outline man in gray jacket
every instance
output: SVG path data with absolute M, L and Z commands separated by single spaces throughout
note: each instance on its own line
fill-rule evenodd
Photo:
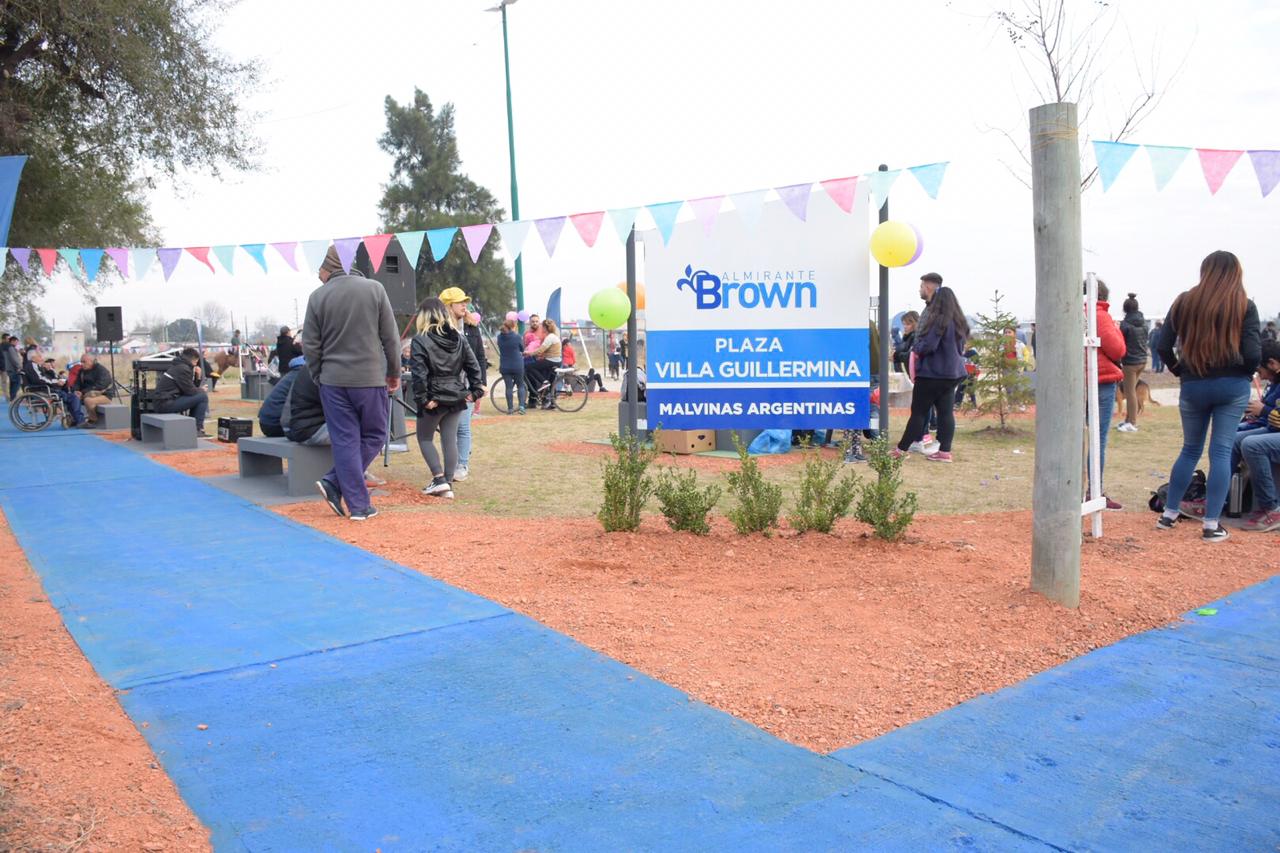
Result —
M 303 349 L 307 367 L 318 386 L 332 447 L 334 466 L 316 485 L 334 512 L 360 522 L 374 516 L 363 472 L 380 452 L 388 434 L 388 394 L 398 389 L 400 378 L 400 344 L 390 301 L 382 284 L 346 271 L 332 245 L 318 273 L 322 285 L 308 299 L 303 328 Z

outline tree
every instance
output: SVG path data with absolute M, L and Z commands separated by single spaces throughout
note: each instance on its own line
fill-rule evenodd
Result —
M 283 324 L 274 316 L 264 315 L 255 319 L 246 341 L 271 343 L 276 339 L 280 328 Z
M 92 342 L 96 340 L 96 314 L 91 310 L 87 310 L 78 316 L 68 328 L 83 331 L 87 342 Z
M 29 337 L 42 345 L 51 341 L 53 334 L 52 326 L 40 310 L 33 303 L 23 306 L 16 323 L 18 337 L 25 342 Z
M 971 340 L 979 373 L 972 381 L 977 403 L 976 413 L 981 414 L 993 414 L 998 417 L 1000 432 L 1009 432 L 1008 420 L 1012 413 L 1022 409 L 1034 402 L 1034 395 L 1027 372 L 1030 366 L 1024 356 L 1019 353 L 1016 336 L 1017 318 L 1001 308 L 1002 295 L 997 290 L 992 299 L 992 313 L 978 315 L 978 333 Z
M 194 344 L 197 340 L 197 332 L 195 320 L 184 318 L 170 322 L 166 326 L 163 341 L 174 344 Z
M 121 246 L 153 244 L 158 241 L 144 202 L 144 192 L 156 171 L 172 176 L 189 169 L 249 168 L 254 147 L 241 103 L 244 92 L 257 82 L 253 65 L 234 63 L 212 48 L 212 24 L 226 5 L 222 0 L 8 0 L 0 5 L 0 153 L 30 155 L 18 189 L 9 246 Z M 10 263 L 0 282 L 0 320 L 16 317 L 18 308 L 42 294 L 46 279 Z M 115 271 L 109 260 L 101 268 L 108 281 Z M 78 279 L 79 287 L 88 294 L 97 289 Z
M 153 342 L 158 343 L 165 341 L 167 334 L 167 324 L 162 314 L 141 314 L 134 328 L 134 333 L 145 333 L 150 335 Z
M 389 96 L 384 100 L 388 128 L 379 140 L 379 146 L 393 157 L 393 169 L 379 206 L 384 232 L 418 230 L 502 221 L 505 213 L 491 193 L 463 174 L 455 136 L 453 104 L 447 104 L 436 113 L 427 94 L 415 89 L 413 104 L 401 105 Z M 425 243 L 417 267 L 417 296 L 419 300 L 453 285 L 463 288 L 486 315 L 505 312 L 513 303 L 514 284 L 501 260 L 494 255 L 498 237 L 493 233 L 474 265 L 464 246 L 455 244 L 442 263 L 433 259 Z
M 200 322 L 204 342 L 223 341 L 229 340 L 232 318 L 228 309 L 220 303 L 213 301 L 206 301 L 192 310 L 191 317 Z

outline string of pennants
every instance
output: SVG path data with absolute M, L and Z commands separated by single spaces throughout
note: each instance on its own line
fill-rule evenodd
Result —
M 95 282 L 105 256 L 110 259 L 124 278 L 143 279 L 158 259 L 165 281 L 169 280 L 184 252 L 216 273 L 215 260 L 228 274 L 233 272 L 237 248 L 268 272 L 268 247 L 295 271 L 300 271 L 298 253 L 311 272 L 316 272 L 332 244 L 345 268 L 351 270 L 361 243 L 366 248 L 374 273 L 380 268 L 391 239 L 396 239 L 407 257 L 418 261 L 425 241 L 435 262 L 443 261 L 460 235 L 474 264 L 496 230 L 513 260 L 522 253 L 529 231 L 536 229 L 549 258 L 554 255 L 565 224 L 570 222 L 587 248 L 594 247 L 607 215 L 621 241 L 625 242 L 642 208 L 630 207 L 537 219 L 489 223 L 344 238 L 205 246 L 146 248 L 7 248 L 0 248 L 0 275 L 10 254 L 25 272 L 30 272 L 33 252 L 46 276 L 51 276 L 60 258 L 77 275 Z M 751 227 L 757 225 L 770 192 L 803 222 L 806 218 L 809 200 L 815 181 L 781 187 L 644 205 L 665 242 L 670 239 L 678 216 L 686 203 L 709 237 L 727 199 L 736 213 Z M 880 208 L 903 170 L 911 173 L 930 197 L 936 199 L 948 165 L 947 161 L 816 182 L 844 212 L 851 212 L 858 182 L 866 181 Z
M 1243 155 L 1248 154 L 1256 176 L 1262 196 L 1267 197 L 1280 181 L 1280 150 L 1243 150 L 1198 148 L 1103 141 L 1093 141 L 1094 151 L 1104 193 L 1108 190 L 1140 147 L 1145 150 L 1151 166 L 1157 191 L 1163 190 L 1193 150 L 1197 153 L 1203 174 L 1211 194 L 1215 195 Z

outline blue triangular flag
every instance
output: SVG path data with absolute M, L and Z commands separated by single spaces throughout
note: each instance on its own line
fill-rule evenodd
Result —
M 396 232 L 395 236 L 409 265 L 415 268 L 420 257 L 425 234 L 425 230 Z
M 674 228 L 675 220 L 684 203 L 682 200 L 663 203 L 651 204 L 646 206 L 650 212 L 663 239 L 664 245 L 668 243 Z
M 1144 145 L 1150 161 L 1157 191 L 1163 190 L 1192 149 L 1187 147 Z
M 331 243 L 328 239 L 302 241 L 301 246 L 304 258 L 311 272 L 316 273 L 323 262 Z
M 253 243 L 251 244 L 241 244 L 241 248 L 253 258 L 260 266 L 264 272 L 267 272 L 267 264 L 265 258 L 265 243 Z
M 908 171 L 915 177 L 922 187 L 931 198 L 936 199 L 941 185 L 948 162 L 940 162 L 931 164 L 910 167 Z
M 23 167 L 28 159 L 27 155 L 0 156 L 0 243 L 7 244 L 12 212 Z
M 94 282 L 99 271 L 101 262 L 104 255 L 104 250 L 100 248 L 85 248 L 80 251 L 81 264 L 83 264 L 87 278 L 90 283 Z
M 228 274 L 233 274 L 233 264 L 235 245 L 220 245 L 212 247 L 213 253 Z
M 876 210 L 880 209 L 888 199 L 891 187 L 900 174 L 901 170 L 894 170 L 870 172 L 867 178 L 870 183 L 870 189 L 875 198 Z
M 454 227 L 434 229 L 426 231 L 426 237 L 433 259 L 437 262 L 443 261 L 451 247 L 458 228 Z
M 1102 181 L 1103 191 L 1106 192 L 1114 182 L 1123 168 L 1139 147 L 1135 144 L 1093 140 L 1093 143 L 1099 176 Z
M 82 272 L 80 268 L 79 259 L 80 253 L 78 249 L 70 248 L 58 248 L 58 253 L 66 262 L 72 273 L 78 277 L 82 277 Z
M 612 220 L 620 240 L 625 244 L 633 227 L 636 216 L 638 212 L 638 208 L 634 207 L 609 210 L 609 214 Z
M 130 251 L 130 263 L 133 268 L 135 281 L 143 279 L 156 259 L 156 250 L 153 248 L 135 248 Z

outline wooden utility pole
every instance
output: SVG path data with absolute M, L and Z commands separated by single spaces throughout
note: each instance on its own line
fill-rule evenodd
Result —
M 1079 143 L 1076 104 L 1053 102 L 1030 110 L 1030 125 L 1035 253 L 1037 346 L 1036 429 L 1033 505 L 1032 590 L 1073 609 L 1079 605 L 1081 550 L 1081 509 L 1083 457 L 1081 432 L 1084 415 L 1083 297 Z

